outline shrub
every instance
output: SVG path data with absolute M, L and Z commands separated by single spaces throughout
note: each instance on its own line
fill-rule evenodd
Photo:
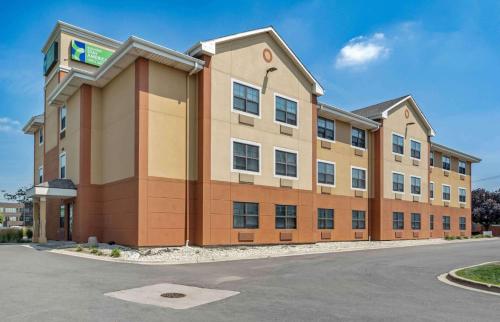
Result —
M 1 229 L 0 232 L 0 243 L 21 242 L 23 237 L 23 230 L 15 228 L 10 228 L 6 229 Z
M 464 236 L 463 239 L 469 239 L 469 237 L 468 236 Z
M 461 236 L 457 236 L 456 238 L 457 240 L 461 240 L 463 238 Z
M 26 232 L 26 237 L 31 240 L 33 236 L 33 230 L 31 229 L 27 229 Z
M 114 248 L 111 252 L 110 256 L 116 258 L 120 257 L 121 255 L 120 249 L 118 248 Z
M 84 249 L 80 246 L 82 245 L 77 245 L 76 249 L 75 250 L 76 252 L 80 252 Z
M 97 247 L 91 247 L 90 252 L 92 254 L 97 254 L 98 252 L 98 251 Z
M 104 253 L 100 250 L 97 251 L 97 256 L 102 256 L 103 254 Z

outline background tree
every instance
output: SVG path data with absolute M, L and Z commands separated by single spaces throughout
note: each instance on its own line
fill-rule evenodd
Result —
M 15 192 L 14 193 L 4 192 L 4 198 L 11 201 L 17 201 L 17 202 L 22 204 L 27 208 L 32 206 L 32 201 L 31 199 L 27 197 L 27 193 L 28 187 L 21 187 Z
M 483 225 L 485 230 L 489 230 L 491 224 L 500 223 L 500 190 L 491 192 L 481 188 L 472 191 L 472 218 L 473 222 Z

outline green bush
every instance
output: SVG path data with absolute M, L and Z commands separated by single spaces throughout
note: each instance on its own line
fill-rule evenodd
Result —
M 26 232 L 26 237 L 31 240 L 33 236 L 33 230 L 31 229 L 27 229 Z
M 98 254 L 98 250 L 97 247 L 91 247 L 90 252 L 92 254 Z
M 82 245 L 77 245 L 76 249 L 75 250 L 76 252 L 80 252 L 84 249 L 80 246 Z
M 15 228 L 9 228 L 7 229 L 1 229 L 0 232 L 0 243 L 4 243 L 21 242 L 23 237 L 23 230 Z
M 120 249 L 118 248 L 114 248 L 111 252 L 110 256 L 116 258 L 120 257 L 121 255 Z
M 100 249 L 97 253 L 97 256 L 102 256 L 103 254 L 103 253 Z
M 456 238 L 457 240 L 461 240 L 463 238 L 461 236 L 457 236 Z

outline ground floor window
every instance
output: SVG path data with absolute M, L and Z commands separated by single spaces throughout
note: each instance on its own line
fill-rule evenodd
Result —
M 233 202 L 233 228 L 259 228 L 259 207 L 258 203 L 246 202 Z
M 59 226 L 59 228 L 64 228 L 65 226 L 65 205 L 61 205 L 60 208 Z
M 297 210 L 295 205 L 276 205 L 275 210 L 275 214 L 276 218 L 275 221 L 275 225 L 277 229 L 296 229 L 296 224 Z
M 393 215 L 393 229 L 395 230 L 399 230 L 404 229 L 404 213 L 402 212 L 394 212 Z
M 417 213 L 412 213 L 411 216 L 411 225 L 413 230 L 420 230 L 421 228 L 421 214 Z
M 430 217 L 430 222 L 429 220 L 430 224 L 430 230 L 434 230 L 434 215 L 431 214 Z
M 442 217 L 443 219 L 443 230 L 450 230 L 450 216 L 444 216 Z
M 334 227 L 334 209 L 329 209 L 319 208 L 318 211 L 318 229 L 333 229 Z
M 352 213 L 352 229 L 365 229 L 365 211 L 353 210 Z
M 460 220 L 459 223 L 459 229 L 462 230 L 466 230 L 466 217 L 460 217 L 459 220 Z

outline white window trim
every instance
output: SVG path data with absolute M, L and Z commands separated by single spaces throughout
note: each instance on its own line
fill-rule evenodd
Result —
M 422 178 L 419 176 L 411 175 L 410 178 L 410 194 L 413 196 L 421 196 L 422 194 Z M 418 178 L 420 181 L 420 194 L 416 194 L 411 192 L 411 178 Z
M 366 168 L 365 168 L 354 166 L 349 167 L 351 168 L 350 182 L 351 190 L 363 191 L 367 191 L 368 183 L 368 172 Z M 364 189 L 358 188 L 354 188 L 352 185 L 352 171 L 353 169 L 364 170 L 365 172 L 365 187 Z
M 429 197 L 430 195 L 430 191 L 431 191 L 430 187 L 432 184 L 433 188 L 432 190 L 433 192 L 433 197 L 429 199 L 431 200 L 434 200 L 435 199 L 436 191 L 436 186 L 434 182 L 432 181 L 430 181 L 429 186 Z
M 458 160 L 457 169 L 457 173 L 458 171 L 459 175 L 467 176 L 467 162 L 462 160 Z M 460 166 L 460 162 L 466 163 L 465 164 L 465 174 L 463 174 L 459 172 Z
M 406 181 L 406 177 L 405 173 L 400 172 L 396 171 L 392 171 L 391 174 L 391 189 L 392 193 L 403 194 L 404 196 L 406 189 L 405 185 Z M 394 191 L 393 189 L 394 187 L 393 174 L 398 174 L 403 176 L 403 192 L 399 191 Z
M 254 175 L 261 175 L 262 163 L 262 147 L 260 143 L 235 138 L 231 138 L 230 143 L 230 160 L 231 172 L 236 173 L 240 173 Z M 257 172 L 245 170 L 234 169 L 233 166 L 233 150 L 234 142 L 245 144 L 253 145 L 259 147 L 259 171 Z
M 231 79 L 231 111 L 235 113 L 240 114 L 259 119 L 261 119 L 262 115 L 262 88 L 259 86 L 242 81 L 238 79 L 232 78 Z M 234 84 L 235 82 L 245 86 L 250 87 L 259 91 L 259 114 L 257 115 L 234 109 L 234 94 L 233 92 L 234 88 Z
M 393 131 L 391 134 L 391 151 L 393 155 L 405 156 L 404 155 L 406 143 L 405 145 L 405 137 L 399 133 Z M 393 135 L 396 135 L 402 138 L 403 138 L 403 154 L 397 153 L 393 151 L 393 143 L 394 145 L 393 139 Z
M 275 92 L 273 96 L 273 100 L 274 100 L 273 104 L 274 108 L 274 112 L 273 119 L 274 123 L 292 128 L 298 129 L 299 125 L 299 101 L 296 99 Z M 295 102 L 297 105 L 297 113 L 296 115 L 297 125 L 292 125 L 284 122 L 278 121 L 276 119 L 276 108 L 277 110 L 276 103 L 276 98 L 278 97 Z
M 299 178 L 299 155 L 298 151 L 280 147 L 274 146 L 273 149 L 273 176 L 276 178 L 292 180 L 298 180 Z M 297 173 L 297 177 L 278 175 L 276 173 L 276 151 L 280 151 L 285 152 L 292 153 L 296 154 L 296 158 L 297 162 L 296 161 Z
M 318 129 L 317 120 L 316 121 L 316 135 L 317 139 L 323 141 L 327 142 L 334 143 L 336 142 L 336 138 L 337 134 L 336 129 L 336 120 L 327 118 L 322 116 L 317 116 L 317 119 L 320 118 L 320 117 L 322 118 L 333 122 L 333 126 L 334 138 L 333 140 L 328 139 L 319 137 L 318 134 Z M 351 145 L 352 143 L 352 132 L 351 134 Z
M 61 179 L 66 179 L 67 177 L 67 161 L 66 152 L 61 152 L 59 156 L 59 170 L 58 177 Z M 61 168 L 62 170 L 61 160 L 64 155 L 65 162 L 64 166 L 65 168 L 65 177 L 63 178 L 61 178 Z
M 442 184 L 441 197 L 443 201 L 447 201 L 450 202 L 451 200 L 452 191 L 451 186 L 446 184 Z M 444 199 L 443 193 L 444 195 L 444 191 L 443 187 L 449 187 L 450 189 L 450 199 Z
M 422 158 L 422 142 L 418 140 L 411 138 L 410 141 L 410 158 L 413 160 L 419 160 L 419 162 Z M 411 156 L 411 143 L 412 141 L 420 144 L 420 158 L 415 158 Z
M 43 134 L 43 128 L 40 128 L 39 131 L 38 136 L 39 134 L 39 146 L 42 146 L 44 142 L 45 138 Z M 41 136 L 42 140 L 40 142 L 40 138 Z
M 365 134 L 365 147 L 363 148 L 355 146 L 353 146 L 352 141 L 352 131 L 353 127 L 354 126 L 350 125 L 350 137 L 351 147 L 359 150 L 366 151 L 368 144 L 368 138 L 367 131 L 364 129 L 360 129 L 362 128 L 356 127 L 356 128 L 360 130 L 363 130 Z M 352 181 L 351 184 L 352 186 Z
M 38 176 L 37 178 L 38 184 L 42 183 L 44 178 L 43 166 L 39 166 L 38 171 Z M 40 181 L 40 176 L 43 179 L 41 180 Z
M 445 155 L 443 154 L 441 157 L 441 168 L 444 170 L 442 171 L 451 171 L 452 160 L 451 156 Z M 450 166 L 450 169 L 448 170 L 449 169 L 444 169 L 444 162 L 443 158 L 446 158 L 444 157 L 448 158 Z
M 458 187 L 458 196 L 459 204 L 463 204 L 465 205 L 467 201 L 467 189 L 464 187 Z M 465 192 L 465 196 L 466 200 L 465 202 L 461 202 L 460 199 L 460 190 L 464 190 Z
M 66 105 L 64 105 L 59 108 L 59 132 L 61 133 L 65 131 L 67 127 L 67 109 Z M 65 120 L 65 126 L 66 127 L 62 128 L 62 111 L 64 110 L 66 111 Z
M 323 160 L 321 159 L 317 159 L 317 171 L 316 175 L 317 179 L 317 185 L 320 186 L 331 187 L 335 188 L 336 186 L 337 179 L 336 175 L 336 171 L 337 167 L 336 168 L 336 163 L 332 161 Z M 323 163 L 330 164 L 334 166 L 334 185 L 322 183 L 319 182 L 318 168 L 319 168 L 318 166 L 320 162 Z M 352 181 L 351 179 L 351 183 L 352 185 Z

